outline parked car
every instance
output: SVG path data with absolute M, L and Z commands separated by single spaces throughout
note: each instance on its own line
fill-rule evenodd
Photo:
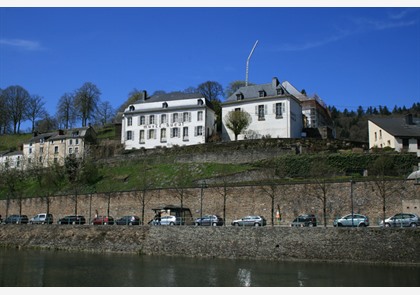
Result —
M 306 214 L 305 215 L 301 215 L 294 219 L 292 223 L 291 222 L 291 227 L 312 227 L 317 226 L 317 220 L 314 214 Z
M 29 222 L 31 224 L 52 224 L 53 222 L 53 215 L 51 214 L 44 213 L 40 213 L 30 219 Z
M 420 226 L 420 220 L 418 215 L 417 214 L 409 213 L 398 213 L 386 219 L 385 220 L 385 227 L 415 227 Z M 384 226 L 383 221 L 381 221 L 379 226 Z
M 140 225 L 140 218 L 137 216 L 124 216 L 119 219 L 118 219 L 114 222 L 118 225 Z
M 266 224 L 266 220 L 263 216 L 259 215 L 254 215 L 250 216 L 246 216 L 240 219 L 234 220 L 233 220 L 231 224 L 234 226 L 265 226 Z
M 111 216 L 98 216 L 92 220 L 92 224 L 95 225 L 113 225 L 114 223 L 114 218 Z
M 27 215 L 22 215 L 14 214 L 16 215 L 11 215 L 6 218 L 4 222 L 6 223 L 4 224 L 27 224 L 29 220 L 28 219 Z
M 334 220 L 333 225 L 335 227 L 364 227 L 369 226 L 369 220 L 367 216 L 359 214 L 350 214 Z
M 178 217 L 171 215 L 167 215 L 169 216 L 161 216 L 160 222 L 156 219 L 152 221 L 152 224 L 155 225 L 180 225 L 185 223 L 183 222 L 182 222 L 180 217 Z
M 194 224 L 197 226 L 201 226 L 199 225 L 206 226 L 222 226 L 224 223 L 223 218 L 217 215 L 206 215 L 202 217 L 196 219 Z
M 85 224 L 86 222 L 86 220 L 84 216 L 78 215 L 69 215 L 71 216 L 66 216 L 58 220 L 58 224 Z

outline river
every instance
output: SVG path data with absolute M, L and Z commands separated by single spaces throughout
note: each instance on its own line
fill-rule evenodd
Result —
M 0 248 L 0 287 L 159 287 L 301 287 L 420 287 L 420 266 L 412 266 L 340 263 L 300 262 L 280 262 L 218 259 L 205 259 L 173 257 L 140 256 L 129 254 L 104 254 L 55 251 L 31 250 L 22 250 L 6 248 Z

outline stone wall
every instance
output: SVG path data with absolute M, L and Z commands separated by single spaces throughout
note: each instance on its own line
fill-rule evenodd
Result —
M 47 198 L 31 198 L 19 200 L 0 200 L 0 213 L 4 219 L 8 215 L 21 213 L 30 217 L 46 211 L 49 203 L 49 212 L 53 214 L 55 221 L 64 216 L 74 214 L 84 215 L 87 220 L 91 220 L 97 210 L 100 215 L 110 215 L 116 218 L 126 215 L 137 215 L 142 217 L 142 194 L 138 192 L 117 192 L 119 193 L 103 194 L 59 196 Z M 322 198 L 322 191 L 317 184 L 304 183 L 291 185 L 280 185 L 275 187 L 274 207 L 280 206 L 281 222 L 275 221 L 275 225 L 288 225 L 299 214 L 311 213 L 316 215 L 320 223 L 324 225 L 324 208 Z M 272 200 L 269 195 L 270 187 L 255 186 L 226 187 L 226 224 L 230 224 L 232 220 L 246 215 L 257 214 L 263 215 L 271 225 L 271 216 Z M 217 214 L 223 217 L 224 209 L 224 200 L 223 196 L 225 191 L 223 187 L 209 187 L 202 190 L 198 187 L 185 190 L 183 198 L 183 206 L 191 209 L 194 218 L 199 217 L 202 204 L 203 214 Z M 419 204 L 420 196 L 420 186 L 411 182 L 395 181 L 387 183 L 388 188 L 385 205 L 387 217 L 398 212 L 411 212 L 420 214 L 419 206 L 405 204 Z M 378 195 L 379 190 L 376 184 L 372 182 L 358 182 L 353 185 L 353 211 L 367 215 L 370 219 L 371 225 L 377 225 L 383 217 L 383 200 Z M 335 218 L 351 212 L 351 186 L 349 182 L 331 183 L 325 185 L 327 195 L 325 204 L 326 216 L 326 224 L 330 227 Z M 156 189 L 147 191 L 145 196 L 144 217 L 145 224 L 155 216 L 152 209 L 164 205 L 180 205 L 181 201 L 176 189 Z
M 246 228 L 240 227 L 205 227 L 183 226 L 121 226 L 55 225 L 0 225 L 0 246 L 7 247 L 30 248 L 73 251 L 111 252 L 126 253 L 137 253 L 141 255 L 155 255 L 239 259 L 253 259 L 283 261 L 318 261 L 387 263 L 420 265 L 420 228 L 409 228 L 405 229 L 397 228 L 326 228 L 322 227 L 314 228 L 257 227 Z

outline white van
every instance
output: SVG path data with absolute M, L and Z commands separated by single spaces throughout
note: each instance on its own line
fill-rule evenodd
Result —
M 29 222 L 31 224 L 52 224 L 53 222 L 53 216 L 52 214 L 40 213 L 30 219 Z

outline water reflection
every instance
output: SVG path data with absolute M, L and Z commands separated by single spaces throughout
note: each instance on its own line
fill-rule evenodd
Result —
M 349 287 L 420 286 L 420 267 L 354 264 L 250 261 L 244 260 L 198 259 L 174 257 L 155 257 L 131 255 L 77 253 L 46 251 L 20 250 L 0 248 L 0 287 L 28 286 L 35 287 L 45 286 L 64 287 L 68 286 L 93 287 L 105 287 L 109 286 L 122 287 L 271 287 L 312 287 L 319 286 L 323 287 L 336 286 Z

